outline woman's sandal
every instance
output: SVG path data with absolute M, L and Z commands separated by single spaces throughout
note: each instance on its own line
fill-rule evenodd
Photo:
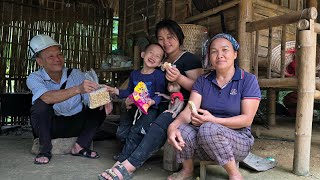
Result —
M 121 164 L 116 165 L 114 168 L 118 170 L 122 175 L 123 179 L 122 177 L 123 180 L 128 180 L 132 179 L 133 175 L 132 173 L 130 174 L 126 168 L 120 163 Z M 116 174 L 112 169 L 108 169 L 103 172 L 105 172 L 110 176 L 112 177 L 112 180 L 120 180 L 119 176 L 117 175 Z M 98 179 L 101 180 L 106 180 L 105 176 L 104 178 L 100 173 L 98 176 Z
M 100 157 L 97 152 L 91 150 L 86 148 L 83 148 L 83 149 L 78 152 L 79 153 L 73 154 L 71 152 L 71 155 L 75 156 L 79 156 L 89 158 L 95 159 Z M 94 156 L 92 156 L 93 151 L 94 152 L 97 154 Z
M 37 155 L 34 160 L 34 164 L 45 164 L 49 163 L 52 157 L 52 156 L 51 152 L 47 152 L 45 153 L 41 153 L 37 154 Z M 41 162 L 36 160 L 37 158 L 41 158 L 44 157 L 48 159 L 48 162 Z

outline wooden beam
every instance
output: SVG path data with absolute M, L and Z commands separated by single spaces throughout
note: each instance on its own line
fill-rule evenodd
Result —
M 306 19 L 302 19 L 298 22 L 297 27 L 299 30 L 308 30 L 310 28 L 310 24 L 308 20 Z M 314 29 L 315 33 L 320 34 L 320 24 L 318 23 L 314 23 Z
M 280 78 L 264 79 L 260 78 L 258 79 L 259 85 L 262 88 L 294 88 L 296 89 L 298 83 L 297 78 L 293 77 L 291 78 Z
M 251 32 L 259 30 L 266 29 L 270 27 L 274 27 L 286 24 L 291 24 L 296 22 L 300 20 L 301 19 L 313 19 L 313 20 L 317 18 L 317 9 L 313 7 L 310 8 L 301 10 L 301 11 L 294 12 L 289 14 L 285 14 L 280 16 L 272 17 L 256 21 L 248 23 L 247 23 L 246 27 L 246 31 L 249 32 Z
M 315 33 L 320 34 L 320 24 L 319 23 L 315 23 L 314 26 Z
M 224 10 L 230 9 L 231 8 L 237 5 L 238 3 L 239 5 L 240 0 L 233 0 L 233 1 L 225 3 L 219 6 L 203 12 L 197 15 L 186 18 L 183 22 L 180 23 L 190 23 L 207 17 L 218 13 Z

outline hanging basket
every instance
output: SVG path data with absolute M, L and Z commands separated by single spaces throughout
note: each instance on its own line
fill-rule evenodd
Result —
M 184 50 L 188 51 L 201 57 L 202 53 L 202 46 L 205 41 L 207 38 L 207 28 L 199 25 L 191 24 L 179 24 L 185 36 L 184 42 L 183 44 Z

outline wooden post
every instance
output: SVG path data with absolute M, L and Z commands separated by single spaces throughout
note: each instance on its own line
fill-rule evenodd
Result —
M 276 120 L 275 116 L 276 112 L 276 90 L 272 88 L 273 89 L 269 88 L 267 91 L 268 101 L 268 105 L 269 109 L 268 114 L 268 125 L 272 126 L 276 125 Z
M 317 0 L 307 0 L 306 3 L 306 7 L 309 7 L 307 8 L 312 7 L 318 8 L 317 7 Z
M 251 0 L 240 0 L 239 6 L 239 10 L 238 37 L 239 44 L 241 45 L 239 51 L 238 55 L 239 59 L 239 66 L 245 70 L 249 72 L 251 72 L 252 66 L 252 48 L 253 50 L 252 43 L 252 33 L 250 33 L 246 32 L 246 23 L 248 22 L 252 22 L 253 16 L 253 1 Z
M 155 10 L 156 8 L 155 17 L 155 22 L 157 23 L 162 20 L 165 16 L 165 0 L 157 0 L 155 4 Z
M 176 0 L 172 0 L 172 2 L 171 7 L 172 5 L 171 12 L 171 19 L 174 20 L 175 20 L 176 14 Z
M 313 112 L 315 89 L 315 73 L 316 43 L 316 35 L 313 30 L 314 26 L 314 20 L 310 20 L 310 30 L 299 31 L 299 37 L 300 47 L 299 60 L 303 59 L 304 60 L 299 62 L 298 75 L 298 91 L 297 112 L 296 117 L 295 136 L 294 157 L 293 170 L 294 174 L 304 176 L 309 174 L 310 152 L 311 140 L 312 126 Z
M 141 64 L 141 51 L 139 46 L 135 45 L 134 48 L 134 60 L 133 67 L 135 70 L 140 68 Z

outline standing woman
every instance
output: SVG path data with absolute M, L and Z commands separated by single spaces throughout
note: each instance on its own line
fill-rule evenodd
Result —
M 183 51 L 182 48 L 184 37 L 181 27 L 173 20 L 166 19 L 159 22 L 156 26 L 155 35 L 160 45 L 164 48 L 166 55 L 166 62 L 169 62 L 177 66 L 166 70 L 166 78 L 168 81 L 177 82 L 182 87 L 181 90 L 185 99 L 189 98 L 191 88 L 194 82 L 203 72 L 201 62 L 198 57 L 188 52 Z M 142 166 L 144 162 L 160 149 L 164 144 L 167 138 L 167 131 L 169 124 L 173 121 L 172 114 L 173 113 L 167 112 L 160 114 L 157 118 L 151 125 L 148 131 L 144 136 L 141 142 L 138 143 L 136 148 L 129 157 L 119 156 L 117 161 L 111 169 L 107 169 L 106 171 L 99 175 L 99 179 L 106 179 L 111 180 L 119 178 L 121 180 L 130 179 L 134 171 L 138 168 Z M 127 107 L 132 104 L 126 104 Z
M 185 108 L 168 128 L 168 140 L 170 144 L 174 146 L 177 151 L 177 161 L 183 165 L 182 170 L 169 176 L 167 180 L 185 180 L 192 179 L 193 173 L 193 159 L 195 155 L 201 160 L 207 160 L 214 161 L 223 167 L 228 174 L 230 180 L 241 180 L 243 179 L 237 166 L 236 162 L 242 161 L 248 154 L 253 144 L 254 139 L 251 133 L 250 127 L 259 105 L 261 94 L 258 82 L 255 76 L 239 68 L 235 63 L 239 46 L 237 42 L 231 35 L 222 33 L 213 37 L 209 43 L 208 54 L 212 67 L 216 69 L 208 73 L 200 76 L 193 85 L 189 100 L 194 102 L 197 112 L 191 112 L 189 108 Z

